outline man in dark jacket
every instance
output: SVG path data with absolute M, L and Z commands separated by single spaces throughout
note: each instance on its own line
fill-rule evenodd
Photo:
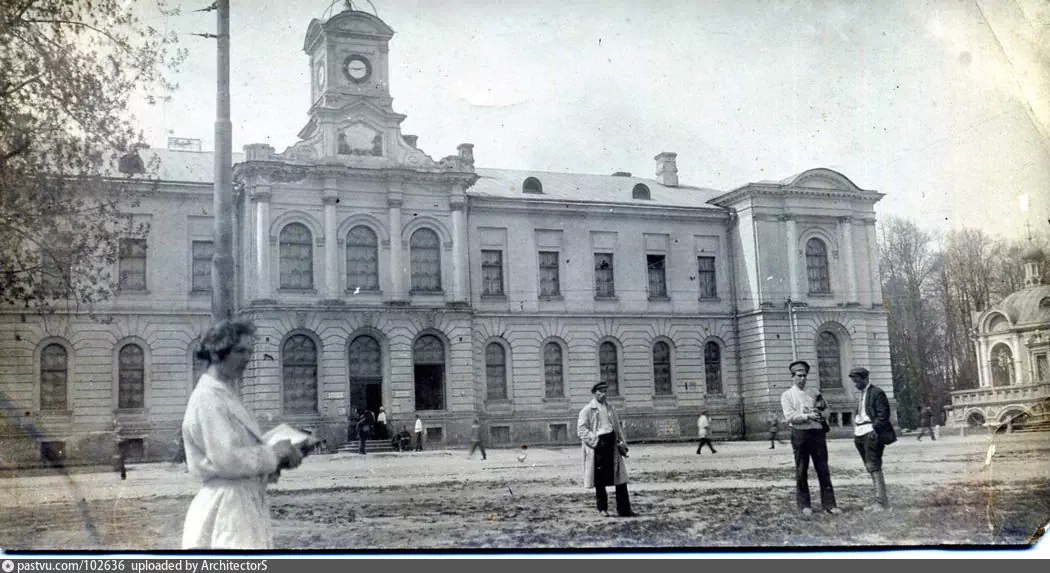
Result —
M 889 402 L 883 390 L 869 383 L 869 371 L 861 366 L 850 370 L 849 376 L 859 394 L 857 412 L 854 419 L 855 445 L 867 470 L 871 476 L 875 494 L 874 504 L 863 508 L 867 511 L 879 512 L 888 508 L 888 500 L 882 468 L 882 458 L 884 447 L 897 440 L 890 418 L 890 409 Z
M 921 441 L 922 438 L 928 429 L 932 441 L 936 441 L 936 436 L 934 430 L 932 421 L 933 419 L 933 414 L 932 410 L 928 405 L 923 408 L 920 408 L 920 421 L 922 428 L 918 436 L 917 441 Z
M 358 413 L 359 417 L 356 425 L 357 427 L 359 447 L 359 454 L 366 455 L 366 442 L 370 439 L 375 422 L 373 414 L 368 410 L 362 409 L 358 409 Z

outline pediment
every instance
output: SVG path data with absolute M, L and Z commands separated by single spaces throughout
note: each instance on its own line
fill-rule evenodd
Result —
M 390 39 L 395 32 L 378 18 L 368 13 L 354 10 L 346 10 L 334 16 L 324 23 L 324 30 L 329 31 L 336 30 L 343 33 Z
M 786 186 L 802 188 L 828 190 L 862 192 L 862 190 L 846 177 L 838 172 L 824 168 L 818 168 L 809 170 L 780 182 Z

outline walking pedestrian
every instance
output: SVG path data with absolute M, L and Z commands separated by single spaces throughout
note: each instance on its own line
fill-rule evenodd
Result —
M 415 451 L 423 451 L 423 443 L 424 425 L 418 413 L 416 416 L 414 430 L 416 443 L 415 444 Z
M 897 440 L 890 418 L 890 406 L 884 391 L 878 387 L 869 383 L 869 371 L 861 366 L 850 370 L 849 376 L 860 395 L 854 422 L 855 435 L 854 440 L 855 446 L 872 480 L 874 491 L 874 503 L 865 507 L 865 511 L 881 512 L 889 507 L 884 477 L 882 471 L 882 459 L 885 446 L 893 443 Z
M 584 473 L 584 487 L 594 487 L 598 511 L 601 515 L 608 516 L 608 498 L 606 488 L 610 485 L 615 486 L 617 512 L 620 517 L 633 517 L 637 515 L 631 509 L 627 486 L 628 476 L 624 460 L 627 456 L 628 449 L 625 439 L 623 426 L 611 404 L 607 403 L 607 382 L 598 382 L 591 389 L 593 398 L 578 414 L 577 432 L 582 442 Z
M 475 450 L 480 449 L 483 461 L 487 459 L 487 457 L 482 439 L 481 425 L 478 419 L 474 419 L 471 426 L 470 441 L 470 450 L 468 455 L 468 459 L 472 458 Z
M 702 410 L 698 420 L 698 428 L 699 444 L 696 452 L 698 455 L 702 453 L 702 448 L 705 444 L 708 446 L 712 453 L 717 453 L 711 441 L 708 436 L 709 434 L 710 421 L 707 415 L 707 410 Z
M 794 385 L 781 395 L 781 405 L 784 416 L 791 428 L 791 439 L 794 456 L 796 479 L 796 500 L 798 508 L 805 517 L 812 515 L 808 476 L 809 464 L 811 458 L 820 484 L 822 508 L 830 514 L 840 514 L 841 510 L 837 506 L 829 470 L 823 411 L 816 407 L 816 397 L 805 391 L 810 366 L 806 361 L 796 360 L 789 365 Z
M 920 409 L 920 422 L 922 427 L 918 436 L 917 441 L 921 441 L 922 438 L 928 430 L 932 441 L 936 441 L 936 435 L 933 426 L 933 412 L 931 406 L 926 406 Z

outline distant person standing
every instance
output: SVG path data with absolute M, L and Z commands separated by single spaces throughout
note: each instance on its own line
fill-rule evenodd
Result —
M 932 441 L 936 441 L 936 434 L 935 434 L 932 422 L 933 418 L 933 412 L 931 406 L 926 406 L 920 410 L 920 422 L 922 427 L 918 436 L 917 441 L 921 441 L 922 438 L 928 429 Z
M 383 407 L 380 407 L 378 415 L 376 418 L 376 439 L 388 439 L 387 426 L 387 416 Z
M 374 425 L 374 418 L 372 412 L 366 409 L 358 409 L 358 420 L 357 425 L 359 448 L 359 454 L 366 455 L 366 444 L 368 439 L 370 439 Z
M 779 442 L 784 443 L 778 439 L 779 421 L 774 411 L 768 411 L 766 421 L 769 434 L 770 444 L 770 449 L 775 449 L 775 443 Z
M 830 514 L 841 514 L 841 509 L 837 508 L 833 487 L 828 466 L 828 456 L 824 426 L 823 412 L 817 408 L 817 400 L 815 396 L 805 391 L 807 379 L 810 368 L 808 363 L 798 359 L 789 365 L 794 385 L 781 395 L 781 402 L 784 418 L 788 421 L 791 428 L 791 440 L 794 456 L 796 479 L 796 497 L 797 505 L 803 516 L 809 517 L 812 513 L 808 477 L 809 462 L 811 458 L 820 484 L 822 508 Z
M 423 451 L 423 443 L 424 425 L 418 413 L 416 416 L 414 430 L 416 443 L 415 444 L 415 451 Z
M 702 453 L 702 448 L 705 444 L 708 446 L 712 453 L 717 453 L 709 437 L 709 433 L 710 421 L 707 415 L 707 410 L 702 410 L 698 420 L 698 428 L 699 444 L 696 452 L 698 455 Z
M 874 504 L 864 507 L 865 511 L 881 512 L 888 507 L 888 499 L 884 477 L 882 471 L 882 457 L 885 446 L 893 443 L 897 440 L 890 418 L 890 406 L 884 391 L 878 387 L 869 383 L 869 371 L 861 366 L 850 370 L 849 377 L 860 394 L 857 410 L 854 420 L 855 446 L 872 480 L 875 494 Z
M 471 426 L 470 441 L 470 450 L 468 455 L 468 459 L 472 457 L 476 449 L 480 449 L 483 461 L 487 458 L 482 439 L 481 425 L 478 419 L 474 419 Z

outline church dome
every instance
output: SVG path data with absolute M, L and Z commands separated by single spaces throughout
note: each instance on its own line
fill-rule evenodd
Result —
M 1041 262 L 1044 258 L 1044 253 L 1035 244 L 1029 244 L 1022 253 L 1023 260 L 1027 262 Z
M 1029 324 L 1038 324 L 1045 325 L 1050 323 L 1050 285 L 1040 285 L 1015 292 L 1003 299 L 996 307 L 1007 315 L 1014 326 Z

